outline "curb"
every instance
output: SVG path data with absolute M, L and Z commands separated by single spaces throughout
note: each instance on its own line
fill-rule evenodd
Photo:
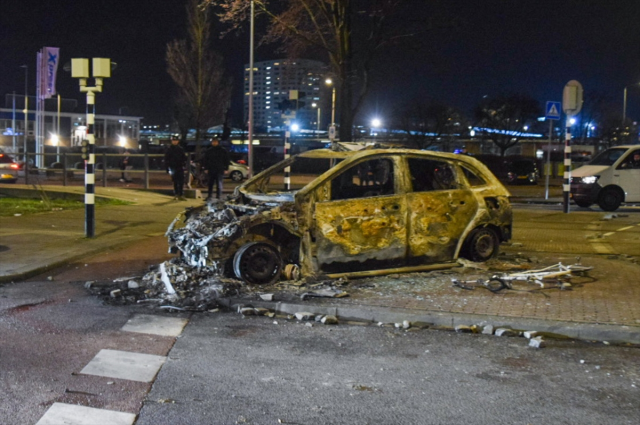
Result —
M 294 314 L 298 312 L 309 312 L 319 315 L 333 315 L 343 320 L 349 320 L 376 323 L 401 323 L 406 320 L 413 322 L 425 322 L 439 327 L 454 328 L 459 325 L 490 324 L 496 327 L 508 327 L 515 330 L 526 331 L 535 331 L 551 334 L 558 337 L 564 337 L 589 341 L 596 341 L 612 343 L 623 343 L 640 344 L 640 327 L 619 325 L 611 325 L 583 322 L 569 322 L 502 316 L 496 316 L 442 312 L 419 312 L 404 309 L 366 306 L 357 307 L 351 306 L 339 306 L 333 305 L 327 306 L 308 303 L 258 301 L 239 298 L 225 298 L 219 300 L 222 305 L 228 308 L 241 304 L 250 304 L 255 307 L 267 308 L 281 314 Z

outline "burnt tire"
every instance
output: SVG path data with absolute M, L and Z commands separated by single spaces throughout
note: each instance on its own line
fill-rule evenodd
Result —
M 467 238 L 464 246 L 463 257 L 475 262 L 484 262 L 496 256 L 499 250 L 499 240 L 497 235 L 491 228 L 480 228 L 472 231 Z
M 623 194 L 619 189 L 615 188 L 605 188 L 600 194 L 598 198 L 598 204 L 602 210 L 610 212 L 618 209 L 623 200 Z
M 282 269 L 282 260 L 280 255 L 275 247 L 269 244 L 261 242 L 251 242 L 241 247 L 236 253 L 233 260 L 233 268 L 236 276 L 249 284 L 268 284 L 276 282 L 280 277 Z
M 243 177 L 242 172 L 238 171 L 239 170 L 235 170 L 230 173 L 230 179 L 235 182 L 239 182 L 243 180 Z

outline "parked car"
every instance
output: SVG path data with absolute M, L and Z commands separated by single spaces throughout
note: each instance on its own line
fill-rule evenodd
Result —
M 229 178 L 235 182 L 239 182 L 247 178 L 249 169 L 248 165 L 238 163 L 233 161 L 231 161 L 227 171 L 224 176 Z
M 0 153 L 0 182 L 5 183 L 16 183 L 18 176 L 18 170 L 20 169 L 20 165 L 14 161 L 12 157 L 4 153 Z
M 539 177 L 538 169 L 534 160 L 530 159 L 515 159 L 507 162 L 507 179 L 510 184 L 537 184 Z
M 635 160 L 640 154 L 640 145 L 623 145 L 608 149 L 599 154 L 587 164 L 572 171 L 571 186 L 571 197 L 579 207 L 589 207 L 595 203 L 606 211 L 616 211 L 622 203 L 640 202 L 640 163 Z
M 281 162 L 256 175 L 237 188 L 228 201 L 210 204 L 188 212 L 184 227 L 169 232 L 169 242 L 173 252 L 181 251 L 183 259 L 192 265 L 212 265 L 251 284 L 271 283 L 279 279 L 283 270 L 298 269 L 302 276 L 326 275 L 330 277 L 355 276 L 425 270 L 452 267 L 460 256 L 475 261 L 486 261 L 498 253 L 500 243 L 511 238 L 512 214 L 508 191 L 483 164 L 469 156 L 404 149 L 376 149 L 353 152 L 338 152 L 324 149 L 304 152 Z M 284 189 L 289 174 L 287 169 L 326 170 L 291 183 L 291 190 Z

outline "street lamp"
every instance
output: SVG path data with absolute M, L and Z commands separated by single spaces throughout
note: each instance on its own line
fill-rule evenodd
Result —
M 332 87 L 332 106 L 331 125 L 329 131 L 329 136 L 332 146 L 335 140 L 335 115 L 336 93 L 336 89 L 334 84 L 331 78 L 327 78 L 324 83 Z
M 120 145 L 123 147 L 126 147 L 127 142 L 127 138 L 123 135 L 120 135 L 119 138 Z
M 314 102 L 312 105 L 313 108 L 317 108 L 317 116 L 316 129 L 318 133 L 320 129 L 321 113 L 321 109 L 318 104 Z
M 25 69 L 25 94 L 24 117 L 24 122 L 23 143 L 23 147 L 24 161 L 26 165 L 28 163 L 27 152 L 27 144 L 28 122 L 28 65 L 25 64 L 20 67 Z M 27 171 L 25 167 L 25 174 Z
M 636 86 L 640 85 L 640 82 L 636 83 L 634 83 L 624 87 L 623 98 L 623 115 L 622 122 L 623 126 L 624 126 L 626 119 L 627 96 L 627 89 L 630 87 Z
M 381 124 L 381 120 L 377 118 L 375 118 L 371 121 L 371 125 L 373 129 L 376 129 L 380 128 Z M 377 134 L 377 130 L 373 132 L 373 137 L 375 143 L 375 138 Z
M 59 136 L 56 134 L 52 134 L 50 139 L 53 146 L 56 146 L 56 162 L 60 162 L 60 143 Z

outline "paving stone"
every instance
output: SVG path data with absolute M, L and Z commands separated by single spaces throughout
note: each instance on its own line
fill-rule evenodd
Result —
M 180 335 L 184 327 L 188 322 L 187 319 L 154 315 L 147 315 L 139 314 L 131 318 L 121 329 L 124 331 L 165 336 L 171 336 L 175 337 Z
M 54 403 L 35 425 L 58 425 L 62 424 L 69 425 L 130 425 L 134 424 L 136 415 L 132 413 L 120 412 L 83 406 L 60 403 Z
M 100 376 L 142 382 L 152 382 L 154 378 L 166 360 L 166 357 L 146 354 L 114 350 L 102 349 L 80 373 L 82 374 Z

